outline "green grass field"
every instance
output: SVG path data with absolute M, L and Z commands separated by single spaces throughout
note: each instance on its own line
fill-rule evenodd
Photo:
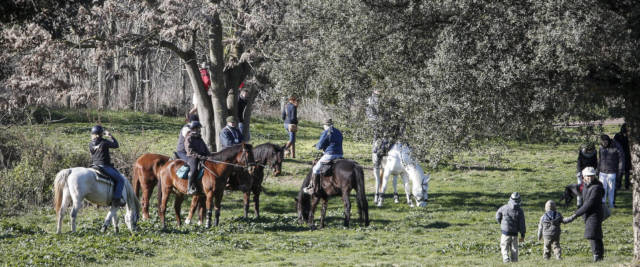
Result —
M 207 230 L 195 224 L 176 228 L 173 211 L 168 209 L 168 231 L 160 231 L 154 197 L 151 206 L 151 220 L 141 222 L 139 231 L 133 234 L 127 231 L 121 218 L 121 233 L 100 233 L 99 229 L 106 212 L 105 208 L 86 207 L 78 216 L 78 233 L 71 233 L 67 214 L 62 235 L 55 235 L 55 213 L 51 205 L 15 216 L 0 218 L 0 265 L 57 265 L 180 266 L 184 265 L 199 266 L 219 265 L 232 266 L 256 265 L 277 266 L 287 265 L 444 266 L 502 266 L 499 248 L 500 229 L 494 218 L 497 208 L 506 203 L 512 191 L 521 192 L 527 223 L 527 238 L 520 246 L 520 266 L 580 266 L 592 264 L 588 241 L 582 238 L 584 227 L 581 218 L 563 227 L 561 241 L 564 260 L 542 260 L 542 242 L 536 239 L 537 225 L 547 199 L 558 200 L 567 184 L 575 183 L 575 162 L 578 143 L 550 144 L 508 144 L 501 165 L 482 168 L 446 168 L 432 170 L 428 206 L 424 208 L 410 208 L 405 204 L 394 204 L 391 200 L 392 187 L 388 186 L 385 207 L 377 208 L 372 205 L 374 181 L 371 171 L 370 144 L 350 141 L 344 142 L 345 157 L 354 159 L 364 165 L 371 222 L 369 228 L 359 223 L 355 204 L 352 209 L 352 227 L 342 227 L 342 202 L 340 198 L 330 199 L 327 228 L 310 232 L 307 225 L 297 225 L 293 199 L 309 167 L 312 156 L 312 146 L 321 132 L 320 125 L 303 121 L 300 126 L 297 146 L 298 156 L 295 160 L 287 159 L 283 167 L 284 175 L 277 177 L 269 176 L 265 183 L 266 192 L 261 197 L 261 219 L 242 219 L 242 195 L 238 191 L 224 195 L 220 225 Z M 120 141 L 122 150 L 170 154 L 175 147 L 176 138 L 182 123 L 181 119 L 127 112 L 101 112 L 101 121 Z M 604 224 L 605 260 L 595 266 L 608 266 L 631 263 L 633 251 L 630 191 L 621 191 L 617 201 L 618 207 Z M 44 134 L 49 142 L 62 143 L 67 150 L 84 151 L 89 138 L 90 120 L 98 115 L 96 111 L 62 112 L 66 119 L 56 124 L 12 127 L 12 130 L 28 129 L 33 134 Z M 286 136 L 279 119 L 259 118 L 252 123 L 252 144 L 268 142 L 284 144 Z M 465 157 L 480 163 L 487 162 L 487 156 L 472 154 Z M 575 209 L 575 202 L 567 208 L 560 207 L 559 211 L 568 217 Z M 189 204 L 186 200 L 182 210 L 185 217 Z

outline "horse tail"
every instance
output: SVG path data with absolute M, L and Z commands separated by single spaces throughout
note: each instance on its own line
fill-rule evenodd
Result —
M 132 183 L 133 191 L 134 191 L 136 196 L 139 196 L 140 194 L 141 183 L 140 182 L 140 178 L 142 170 L 142 166 L 139 165 L 137 161 L 136 161 L 133 166 L 133 175 L 131 183 Z
M 63 169 L 56 174 L 56 177 L 54 183 L 54 207 L 56 211 L 57 215 L 58 214 L 61 208 L 63 199 L 64 192 L 65 186 L 66 188 L 67 180 L 68 176 L 72 173 L 72 169 Z
M 356 198 L 361 220 L 364 220 L 366 226 L 370 225 L 369 224 L 368 205 L 366 197 L 364 179 L 364 174 L 363 169 L 360 165 L 354 164 L 354 171 L 356 182 L 356 189 L 357 193 Z

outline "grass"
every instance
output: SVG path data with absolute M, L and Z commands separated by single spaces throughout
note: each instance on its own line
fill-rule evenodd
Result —
M 176 228 L 173 210 L 168 211 L 169 230 L 161 231 L 156 218 L 155 197 L 152 197 L 151 220 L 142 222 L 138 232 L 131 234 L 127 231 L 102 233 L 98 231 L 106 212 L 105 208 L 86 207 L 78 217 L 78 233 L 70 233 L 67 215 L 62 235 L 55 235 L 55 213 L 51 207 L 41 207 L 17 216 L 0 218 L 0 265 L 117 265 L 121 266 L 160 265 L 164 266 L 255 265 L 277 266 L 298 265 L 434 266 L 487 265 L 502 266 L 499 248 L 500 228 L 494 219 L 497 208 L 506 202 L 512 191 L 521 192 L 527 223 L 527 237 L 520 247 L 520 266 L 575 266 L 592 264 L 588 241 L 582 238 L 584 225 L 580 219 L 563 226 L 561 240 L 564 260 L 542 260 L 542 243 L 535 238 L 538 220 L 543 213 L 544 203 L 549 199 L 559 200 L 565 185 L 575 182 L 575 164 L 577 143 L 547 144 L 507 144 L 500 166 L 485 164 L 485 168 L 445 168 L 432 171 L 428 205 L 425 209 L 410 208 L 405 204 L 395 204 L 390 201 L 390 188 L 383 208 L 377 208 L 372 205 L 374 183 L 370 169 L 365 170 L 367 192 L 370 208 L 371 226 L 365 227 L 358 222 L 355 204 L 352 213 L 353 219 L 351 228 L 342 227 L 342 201 L 338 198 L 331 199 L 328 211 L 327 228 L 311 232 L 305 225 L 297 225 L 293 199 L 302 179 L 311 166 L 312 147 L 321 131 L 320 125 L 302 122 L 297 143 L 298 158 L 285 160 L 283 176 L 266 178 L 266 193 L 261 196 L 261 218 L 242 219 L 242 194 L 234 192 L 224 195 L 220 226 L 207 229 L 194 225 Z M 92 121 L 100 113 L 103 125 L 117 137 L 123 150 L 146 146 L 148 152 L 170 154 L 175 146 L 176 136 L 182 124 L 182 119 L 130 112 L 58 111 L 59 116 L 68 118 L 61 122 L 45 125 L 12 127 L 12 130 L 29 129 L 34 134 L 45 134 L 50 142 L 64 142 L 69 150 L 85 150 Z M 623 190 L 618 197 L 618 207 L 604 224 L 605 261 L 593 266 L 607 266 L 630 263 L 633 255 L 631 193 Z M 256 118 L 252 125 L 253 144 L 269 142 L 284 144 L 286 136 L 281 123 L 274 118 Z M 354 159 L 366 167 L 371 166 L 370 145 L 347 140 L 344 145 L 346 157 Z M 486 162 L 486 157 L 471 153 L 463 157 L 479 163 Z M 559 211 L 567 216 L 576 210 L 573 203 L 568 208 L 560 207 Z M 185 216 L 188 204 L 186 200 L 182 211 Z

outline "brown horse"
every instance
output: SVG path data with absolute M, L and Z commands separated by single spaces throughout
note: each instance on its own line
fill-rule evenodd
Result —
M 251 145 L 242 143 L 225 149 L 218 153 L 214 153 L 208 160 L 204 161 L 204 173 L 202 178 L 198 181 L 203 193 L 206 198 L 204 202 L 207 212 L 207 228 L 211 226 L 212 207 L 215 210 L 215 218 L 214 225 L 217 226 L 219 222 L 221 203 L 226 183 L 233 169 L 239 166 L 245 169 L 253 175 L 255 163 Z M 176 171 L 185 163 L 181 160 L 174 160 L 165 165 L 160 172 L 160 187 L 159 194 L 161 199 L 159 209 L 159 215 L 163 229 L 166 227 L 165 222 L 165 214 L 168 198 L 172 192 L 176 192 L 176 197 L 174 207 L 176 214 L 177 225 L 181 226 L 180 210 L 181 204 L 187 192 L 187 179 L 182 179 L 176 176 Z M 239 188 L 243 191 L 251 190 L 252 178 L 250 174 L 240 181 Z M 194 196 L 194 198 L 199 197 L 203 196 Z
M 142 190 L 142 207 L 143 219 L 149 219 L 149 199 L 158 181 L 159 172 L 166 163 L 170 161 L 169 157 L 159 154 L 147 153 L 139 157 L 133 165 L 133 175 L 132 182 L 134 191 L 136 196 L 140 197 L 140 190 Z
M 264 143 L 253 148 L 253 152 L 256 163 L 256 166 L 253 175 L 253 181 L 251 189 L 253 193 L 254 207 L 254 213 L 257 219 L 259 216 L 259 200 L 262 189 L 262 185 L 264 178 L 264 173 L 265 167 L 269 167 L 272 169 L 274 176 L 280 175 L 282 168 L 282 163 L 284 159 L 284 147 L 269 143 Z M 241 169 L 236 169 L 231 175 L 227 184 L 227 190 L 238 190 L 242 180 L 249 178 L 245 177 L 240 177 L 251 175 Z M 189 214 L 185 222 L 189 224 L 196 209 L 200 206 L 200 224 L 202 223 L 203 205 L 202 201 L 195 197 L 193 197 Z M 250 196 L 250 192 L 245 192 L 244 197 L 244 217 L 247 218 L 248 216 L 249 205 L 248 200 Z
M 310 181 L 312 175 L 310 170 L 301 187 L 296 202 L 296 206 L 298 214 L 298 222 L 302 223 L 305 219 L 312 229 L 316 228 L 313 223 L 315 210 L 319 201 L 323 200 L 321 213 L 320 228 L 324 227 L 324 222 L 329 196 L 341 195 L 344 203 L 345 214 L 344 226 L 348 227 L 350 222 L 350 212 L 351 208 L 350 193 L 352 189 L 356 188 L 356 201 L 360 216 L 360 220 L 365 222 L 365 226 L 369 226 L 368 207 L 365 191 L 363 170 L 361 166 L 352 160 L 341 159 L 336 161 L 333 166 L 332 176 L 324 176 L 321 182 L 321 187 L 317 194 L 311 196 L 303 192 L 303 188 L 307 187 Z

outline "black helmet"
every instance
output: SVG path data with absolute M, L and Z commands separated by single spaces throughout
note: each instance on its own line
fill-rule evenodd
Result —
M 102 126 L 98 125 L 94 125 L 96 126 L 93 126 L 91 130 L 91 134 L 102 134 L 104 130 Z
M 200 125 L 199 121 L 193 121 L 189 124 L 189 128 L 192 129 L 200 128 L 201 127 L 201 123 Z
M 189 122 L 195 121 L 199 121 L 199 118 L 197 114 L 191 114 L 189 117 Z

